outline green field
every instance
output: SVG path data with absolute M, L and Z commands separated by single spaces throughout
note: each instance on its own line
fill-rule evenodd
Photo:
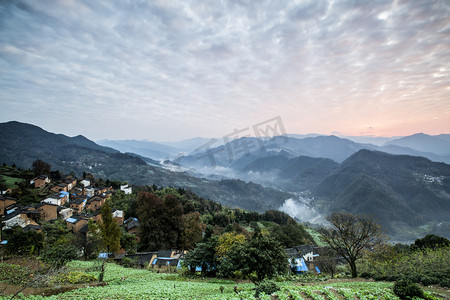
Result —
M 17 186 L 16 183 L 18 183 L 18 184 L 24 181 L 23 179 L 14 177 L 10 177 L 5 175 L 0 175 L 1 179 L 5 180 L 5 184 L 8 188 L 12 189 L 16 187 Z
M 75 290 L 48 297 L 36 296 L 18 297 L 22 299 L 180 299 L 254 299 L 254 283 L 243 283 L 237 284 L 232 281 L 217 279 L 203 279 L 190 280 L 175 274 L 158 273 L 153 271 L 126 268 L 110 263 L 107 267 L 105 275 L 106 286 L 98 286 L 92 287 L 87 284 Z M 301 285 L 299 282 L 277 282 L 282 291 L 277 292 L 278 299 L 338 300 L 373 299 L 399 299 L 392 291 L 393 283 L 379 282 L 346 282 L 325 283 L 314 285 Z M 68 266 L 68 270 L 84 272 L 98 277 L 99 272 L 95 271 L 97 262 L 91 262 L 73 261 Z M 427 291 L 427 299 L 441 299 L 446 298 L 433 296 Z M 263 294 L 260 299 L 270 299 L 270 296 Z M 0 297 L 0 299 L 9 299 L 10 297 Z M 219 289 L 223 285 L 223 294 Z M 234 292 L 237 285 L 238 293 Z

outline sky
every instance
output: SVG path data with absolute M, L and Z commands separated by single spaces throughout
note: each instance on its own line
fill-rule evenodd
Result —
M 251 135 L 253 126 L 275 119 L 280 121 L 287 132 L 352 135 L 399 136 L 422 132 L 430 134 L 450 133 L 450 1 L 316 0 L 285 1 L 243 0 L 164 1 L 60 0 L 21 1 L 3 0 L 0 4 L 0 122 L 14 120 L 34 124 L 48 131 L 74 136 L 81 134 L 93 140 L 108 139 L 145 139 L 157 141 L 171 141 L 195 137 L 222 137 L 238 131 L 242 135 Z

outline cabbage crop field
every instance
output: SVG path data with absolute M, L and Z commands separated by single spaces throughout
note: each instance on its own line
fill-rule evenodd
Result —
M 241 283 L 237 284 L 233 281 L 220 279 L 190 280 L 176 274 L 158 273 L 154 271 L 126 268 L 110 263 L 107 267 L 104 279 L 107 284 L 106 286 L 99 286 L 79 285 L 77 289 L 47 297 L 36 295 L 23 296 L 19 294 L 14 299 L 151 299 L 255 299 L 255 285 L 251 283 Z M 282 289 L 276 293 L 278 299 L 350 300 L 389 299 L 399 299 L 392 291 L 393 283 L 379 282 L 343 282 L 333 283 L 322 283 L 314 285 L 302 285 L 297 282 L 276 282 Z M 89 262 L 75 261 L 68 264 L 69 271 L 83 272 L 98 277 L 98 271 L 94 269 L 96 262 Z M 444 297 L 426 292 L 427 299 L 446 299 Z M 269 295 L 261 294 L 260 299 L 272 299 Z M 10 297 L 0 297 L 0 299 L 10 299 Z

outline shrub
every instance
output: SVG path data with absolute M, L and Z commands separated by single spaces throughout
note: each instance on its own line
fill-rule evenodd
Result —
M 61 273 L 59 274 L 51 280 L 52 285 L 53 284 L 74 284 L 85 283 L 94 281 L 98 280 L 94 276 L 87 274 L 79 272 L 68 272 L 66 273 Z
M 422 289 L 415 283 L 414 283 L 407 279 L 403 279 L 396 282 L 395 283 L 393 288 L 393 292 L 401 299 L 412 299 L 413 297 L 417 297 L 424 298 L 424 294 Z
M 256 285 L 255 296 L 255 297 L 259 297 L 260 294 L 263 293 L 270 295 L 280 290 L 280 288 L 275 282 L 268 280 L 263 280 Z
M 450 288 L 450 278 L 444 278 L 440 280 L 439 284 L 443 287 L 445 287 Z
M 128 257 L 124 257 L 121 262 L 120 265 L 127 268 L 131 268 L 135 266 L 135 261 Z
M 5 281 L 15 285 L 24 285 L 30 282 L 30 281 L 33 277 L 32 273 L 28 268 L 17 265 L 13 265 L 4 263 L 0 263 L 0 281 Z
M 48 263 L 57 268 L 63 267 L 68 262 L 77 258 L 78 258 L 78 252 L 75 246 L 71 245 L 53 245 L 45 250 L 42 255 L 43 261 Z

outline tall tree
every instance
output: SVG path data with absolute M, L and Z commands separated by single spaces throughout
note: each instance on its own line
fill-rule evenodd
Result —
M 259 282 L 266 278 L 270 279 L 275 275 L 285 273 L 288 267 L 288 259 L 285 253 L 284 248 L 281 244 L 269 236 L 258 234 L 249 241 L 232 248 L 232 250 L 227 253 L 229 260 L 234 266 L 235 270 L 240 270 L 244 276 L 248 276 L 253 281 Z M 256 274 L 256 278 L 251 278 L 250 276 L 253 272 Z
M 171 194 L 164 195 L 164 201 L 157 195 L 153 193 L 143 191 L 138 194 L 137 199 L 137 214 L 140 221 L 141 248 L 149 250 L 155 250 L 175 248 L 181 248 L 183 243 L 182 235 L 183 231 L 183 208 L 178 198 Z
M 205 224 L 201 222 L 200 217 L 200 212 L 191 212 L 193 213 L 186 214 L 182 216 L 183 222 L 183 232 L 181 237 L 181 241 L 182 249 L 193 249 L 197 243 L 202 239 L 202 234 L 206 226 Z
M 137 199 L 137 207 L 136 211 L 139 221 L 139 228 L 141 240 L 141 248 L 148 250 L 160 250 L 159 247 L 163 242 L 163 225 L 159 217 L 163 212 L 163 202 L 161 198 L 154 194 L 146 191 L 138 192 Z
M 103 245 L 108 253 L 113 253 L 117 252 L 120 248 L 120 241 L 121 233 L 120 228 L 116 220 L 112 218 L 112 213 L 109 201 L 106 201 L 101 208 L 100 212 L 102 220 L 99 225 L 100 232 L 102 240 Z
M 386 238 L 380 225 L 375 222 L 371 217 L 364 215 L 357 216 L 349 213 L 340 212 L 331 214 L 327 218 L 331 226 L 327 228 L 323 228 L 321 232 L 323 240 L 327 243 L 329 247 L 346 260 L 350 267 L 352 276 L 353 278 L 357 277 L 357 272 L 356 261 L 362 257 L 363 251 L 365 249 L 371 248 L 385 242 Z
M 51 171 L 51 165 L 45 162 L 40 159 L 36 159 L 33 163 L 32 165 L 32 169 L 36 176 L 40 175 L 45 174 L 49 175 Z

